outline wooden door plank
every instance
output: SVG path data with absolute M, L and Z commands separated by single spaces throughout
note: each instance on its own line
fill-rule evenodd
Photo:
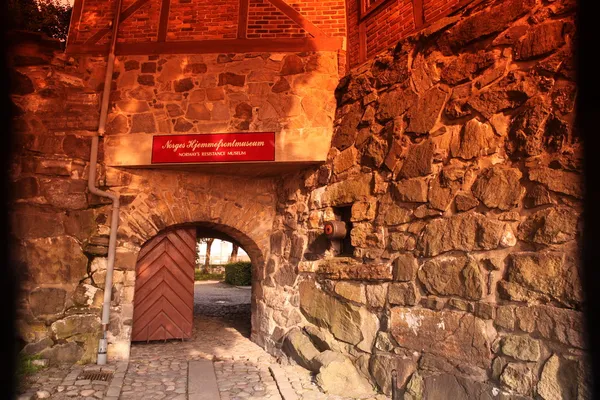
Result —
M 146 268 L 144 270 L 136 279 L 141 283 L 135 287 L 140 289 L 155 276 L 156 276 L 161 269 L 166 269 L 186 288 L 188 292 L 193 293 L 193 286 L 189 286 L 189 281 L 191 281 L 193 285 L 193 280 L 178 267 L 173 264 L 174 262 L 168 253 L 164 253 L 159 260 L 157 260 Z
M 136 288 L 134 299 L 134 303 L 135 305 L 143 303 L 148 297 L 150 295 L 158 289 L 159 285 L 166 284 L 170 286 L 172 290 L 178 293 L 187 304 L 193 304 L 193 293 L 189 292 L 175 277 L 170 271 L 164 269 L 159 272 L 160 276 L 150 280 L 145 285 L 138 289 Z M 171 280 L 166 280 L 165 277 L 167 274 L 171 276 Z
M 196 227 L 191 229 L 183 229 L 175 231 L 175 235 L 176 234 L 195 252 L 196 252 L 197 246 L 197 231 Z
M 141 251 L 137 262 L 136 271 L 142 272 L 145 267 L 150 264 L 159 257 L 167 251 L 166 244 L 167 246 L 167 241 L 163 236 L 159 242 L 158 240 L 153 247 L 148 248 L 148 250 L 142 254 Z
M 196 252 L 195 247 L 196 228 L 182 228 L 161 233 L 149 241 L 142 247 L 136 268 L 136 279 L 134 301 L 134 318 L 132 332 L 132 341 L 160 340 L 189 338 L 192 334 L 193 326 L 194 274 Z
M 187 260 L 195 260 L 196 250 L 188 245 L 180 236 L 173 232 L 168 232 L 167 237 L 171 244 L 177 248 Z
M 166 285 L 161 285 L 161 287 L 142 303 L 139 306 L 139 318 L 140 322 L 145 321 L 148 315 L 153 315 L 152 310 L 164 310 L 167 308 L 173 313 L 173 318 L 186 320 L 189 316 L 189 312 L 193 314 L 193 308 L 191 308 Z M 168 303 L 164 303 L 165 300 Z

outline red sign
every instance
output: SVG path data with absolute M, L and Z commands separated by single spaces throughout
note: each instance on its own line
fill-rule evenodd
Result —
M 153 137 L 152 156 L 151 162 L 154 164 L 159 163 L 192 163 L 270 161 L 275 161 L 275 133 L 234 133 L 212 134 L 170 135 L 159 135 Z

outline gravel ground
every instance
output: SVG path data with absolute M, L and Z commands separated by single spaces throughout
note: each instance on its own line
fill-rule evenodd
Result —
M 245 320 L 250 321 L 251 307 L 250 309 L 251 297 L 251 287 L 239 287 L 233 286 L 217 281 L 199 281 L 195 283 L 194 306 L 194 314 L 213 317 L 219 317 L 228 319 Z

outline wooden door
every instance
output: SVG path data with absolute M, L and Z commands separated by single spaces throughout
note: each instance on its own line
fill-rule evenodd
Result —
M 193 319 L 195 261 L 196 255 L 196 228 L 183 228 L 165 232 L 152 239 L 143 246 L 140 252 L 136 267 L 136 274 L 132 341 L 143 341 L 190 338 L 192 333 Z

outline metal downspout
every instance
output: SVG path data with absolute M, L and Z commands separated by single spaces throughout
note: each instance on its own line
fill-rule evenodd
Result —
M 96 186 L 96 179 L 99 137 L 104 135 L 106 125 L 114 64 L 116 43 L 122 4 L 122 0 L 117 0 L 117 6 L 113 23 L 111 43 L 108 58 L 102 98 L 98 131 L 98 135 L 93 136 L 92 141 L 90 159 L 90 168 L 88 180 L 88 188 L 91 193 L 103 197 L 112 199 L 112 213 L 110 230 L 107 267 L 104 290 L 104 296 L 101 321 L 102 325 L 102 337 L 99 342 L 97 360 L 97 365 L 105 365 L 107 361 L 107 334 L 109 321 L 112 290 L 112 282 L 116 249 L 117 231 L 119 219 L 119 195 L 114 193 L 101 190 Z

